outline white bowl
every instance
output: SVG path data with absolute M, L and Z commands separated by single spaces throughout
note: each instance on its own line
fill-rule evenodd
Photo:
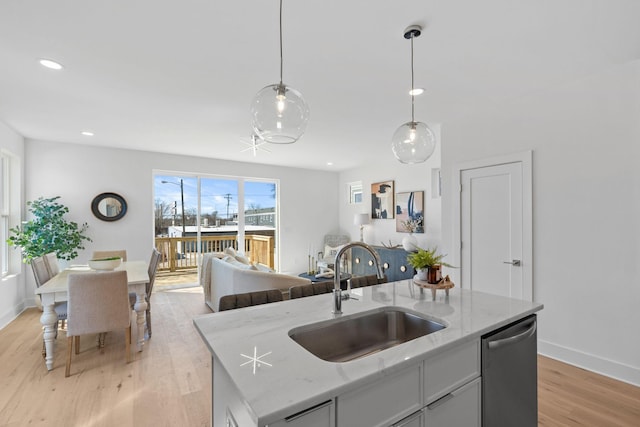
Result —
M 94 270 L 104 270 L 108 271 L 113 270 L 121 264 L 122 260 L 120 257 L 115 259 L 99 259 L 89 260 L 88 263 L 89 267 Z

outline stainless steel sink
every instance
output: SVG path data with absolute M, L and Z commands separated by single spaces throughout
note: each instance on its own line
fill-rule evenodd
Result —
M 398 307 L 386 307 L 362 313 L 353 317 L 303 326 L 289 331 L 289 336 L 296 342 L 310 352 L 321 359 L 332 362 L 344 362 L 364 357 L 440 330 L 447 326 L 416 315 Z

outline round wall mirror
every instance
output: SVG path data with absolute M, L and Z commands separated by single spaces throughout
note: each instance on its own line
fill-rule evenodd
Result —
M 127 206 L 125 199 L 121 196 L 115 193 L 101 193 L 93 199 L 91 208 L 94 215 L 98 218 L 104 221 L 115 221 L 121 219 L 126 214 Z

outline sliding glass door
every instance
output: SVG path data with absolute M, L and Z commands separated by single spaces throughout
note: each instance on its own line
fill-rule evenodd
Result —
M 262 264 L 274 269 L 277 265 L 276 243 L 278 239 L 277 195 L 277 181 L 238 177 L 226 177 L 195 175 L 179 175 L 157 172 L 154 176 L 155 225 L 156 245 L 162 254 L 160 269 L 174 272 L 182 270 L 186 271 L 196 269 L 203 253 L 221 252 L 230 247 L 245 255 L 252 262 Z

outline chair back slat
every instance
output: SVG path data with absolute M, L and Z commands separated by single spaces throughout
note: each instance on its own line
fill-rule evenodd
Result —
M 31 265 L 34 275 L 37 288 L 43 285 L 50 280 L 51 276 L 47 267 L 46 262 L 44 257 L 36 257 L 31 260 Z
M 52 252 L 45 255 L 44 254 L 44 259 L 47 267 L 49 271 L 50 277 L 52 277 L 56 275 L 60 272 L 58 260 L 57 256 L 55 252 Z

